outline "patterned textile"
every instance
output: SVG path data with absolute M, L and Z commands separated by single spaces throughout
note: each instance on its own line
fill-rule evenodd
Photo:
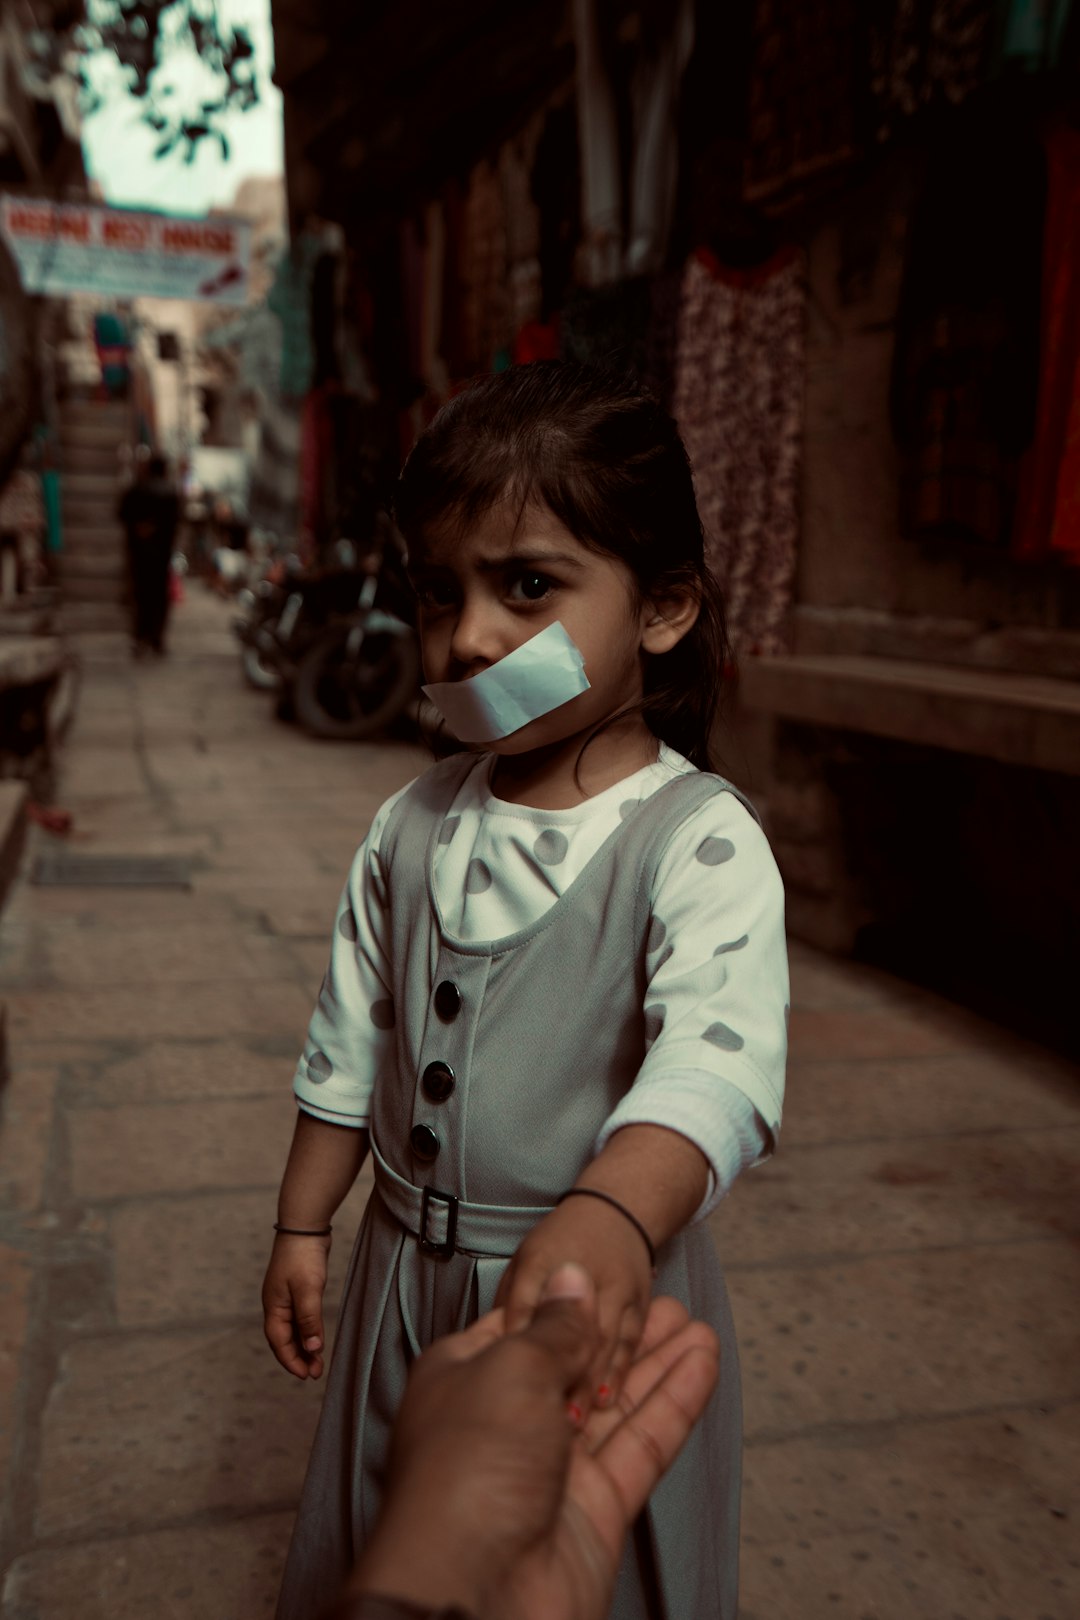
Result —
M 1041 248 L 1046 187 L 1044 151 L 1022 121 L 1008 118 L 1005 103 L 972 107 L 934 151 L 922 195 L 909 224 L 907 261 L 897 320 L 891 404 L 894 429 L 902 452 L 901 523 L 906 536 L 927 540 L 949 539 L 1005 548 L 1012 529 L 1020 461 L 1033 436 L 1038 385 Z
M 890 0 L 870 30 L 871 94 L 876 105 L 878 137 L 887 138 L 896 122 L 917 113 L 925 106 L 961 103 L 985 80 L 994 30 L 996 0 Z
M 805 278 L 802 256 L 789 249 L 751 272 L 724 269 L 704 248 L 692 256 L 684 272 L 677 325 L 670 403 L 690 456 L 710 564 L 725 595 L 729 632 L 736 652 L 769 654 L 783 650 L 785 620 L 791 597 L 796 558 L 803 405 Z
M 560 329 L 561 358 L 575 362 L 608 366 L 635 376 L 640 375 L 645 365 L 647 330 L 650 312 L 649 282 L 643 276 L 619 280 L 607 286 L 578 290 L 568 300 L 561 314 Z
M 311 297 L 316 265 L 326 248 L 319 234 L 305 230 L 283 256 L 277 267 L 274 281 L 267 298 L 268 307 L 281 321 L 282 337 L 279 387 L 283 398 L 300 400 L 311 385 L 315 368 L 315 354 L 311 318 Z
M 1021 493 L 1012 549 L 1015 556 L 1032 561 L 1054 555 L 1075 566 L 1080 565 L 1080 301 L 1075 293 L 1080 275 L 1080 131 L 1062 127 L 1047 138 L 1048 196 L 1044 249 L 1043 316 L 1039 394 L 1033 449 L 1022 474 Z
M 772 211 L 802 199 L 808 187 L 817 184 L 855 157 L 858 147 L 856 86 L 859 69 L 857 46 L 858 0 L 757 0 L 754 11 L 747 139 L 743 194 L 746 199 Z
M 19 468 L 11 476 L 0 494 L 0 532 L 29 536 L 39 535 L 45 526 L 45 509 L 42 496 L 41 480 L 35 472 L 26 468 Z
M 503 190 L 497 169 L 485 159 L 471 171 L 465 203 L 461 263 L 463 283 L 462 320 L 465 353 L 468 357 L 466 375 L 490 370 L 497 351 L 512 342 L 507 292 L 507 234 Z

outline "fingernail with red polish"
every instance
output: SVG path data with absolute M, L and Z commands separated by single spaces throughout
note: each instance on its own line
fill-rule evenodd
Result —
M 599 1386 L 597 1390 L 597 1404 L 602 1407 L 607 1406 L 610 1402 L 613 1396 L 613 1390 L 608 1384 L 604 1383 Z
M 578 1428 L 582 1427 L 583 1421 L 583 1415 L 581 1407 L 575 1402 L 572 1401 L 567 1403 L 566 1411 L 569 1418 L 573 1425 Z

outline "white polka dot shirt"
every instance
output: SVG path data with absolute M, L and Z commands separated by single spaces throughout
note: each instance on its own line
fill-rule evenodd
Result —
M 699 1147 L 711 1167 L 710 1190 L 698 1219 L 716 1205 L 742 1169 L 771 1153 L 780 1121 L 784 1080 L 788 983 L 781 880 L 763 832 L 739 800 L 729 793 L 715 795 L 679 827 L 658 865 L 647 951 L 646 1056 L 634 1083 L 607 1121 L 595 1146 L 598 1152 L 614 1131 L 628 1124 L 659 1124 L 683 1134 Z M 504 937 L 536 922 L 581 872 L 624 814 L 678 773 L 695 769 L 682 756 L 662 745 L 658 761 L 575 808 L 553 811 L 512 804 L 495 798 L 490 787 L 491 756 L 481 756 L 464 781 L 441 827 L 434 859 L 434 881 L 446 928 L 468 942 Z M 308 1113 L 336 1124 L 366 1126 L 372 1089 L 383 1075 L 392 1084 L 394 1059 L 385 876 L 380 859 L 380 838 L 399 792 L 380 809 L 354 861 L 339 908 L 328 972 L 293 1085 L 298 1104 Z M 433 965 L 437 943 L 432 920 L 429 945 Z

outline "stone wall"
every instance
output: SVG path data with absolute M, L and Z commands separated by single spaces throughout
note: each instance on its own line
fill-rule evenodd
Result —
M 802 524 L 793 635 L 797 651 L 860 652 L 1055 674 L 1063 659 L 1070 674 L 1080 674 L 1080 581 L 1061 568 L 1015 564 L 1006 554 L 954 543 L 921 544 L 901 537 L 898 516 L 898 459 L 887 414 L 895 322 L 903 275 L 906 225 L 917 182 L 913 159 L 898 157 L 837 202 L 809 239 L 809 299 Z
M 985 757 L 876 736 L 871 715 L 865 731 L 797 722 L 736 700 L 720 740 L 725 769 L 759 804 L 786 882 L 790 934 L 830 951 L 862 954 L 1060 1045 L 1077 1041 L 1061 1002 L 1061 971 L 1080 946 L 1080 781 L 1051 771 L 1016 768 Z M 907 221 L 918 183 L 915 164 L 901 155 L 837 202 L 808 238 L 809 294 L 802 527 L 791 640 L 792 653 L 917 661 L 1073 682 L 1080 679 L 1080 580 L 1059 568 L 1016 564 L 1006 555 L 948 543 L 929 545 L 904 538 L 899 523 L 899 461 L 889 418 L 889 393 Z

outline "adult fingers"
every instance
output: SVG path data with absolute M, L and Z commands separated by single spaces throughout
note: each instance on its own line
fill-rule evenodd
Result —
M 685 1309 L 675 1301 L 668 1301 L 673 1309 L 650 1310 L 641 1346 L 628 1372 L 622 1389 L 611 1406 L 597 1410 L 590 1417 L 585 1431 L 589 1450 L 596 1452 L 615 1429 L 643 1403 L 687 1350 L 697 1347 L 718 1358 L 719 1343 L 713 1330 L 705 1323 L 690 1320 Z M 666 1324 L 671 1330 L 659 1334 Z M 651 1348 L 644 1347 L 651 1339 Z
M 505 1335 L 505 1312 L 500 1306 L 479 1318 L 464 1329 L 437 1340 L 425 1350 L 415 1365 L 416 1369 L 433 1370 L 466 1362 L 489 1348 Z
M 639 1357 L 648 1353 L 664 1340 L 670 1337 L 685 1325 L 690 1319 L 688 1310 L 681 1302 L 670 1296 L 660 1296 L 651 1298 L 639 1347 Z
M 526 1261 L 516 1265 L 505 1295 L 500 1291 L 496 1301 L 505 1308 L 506 1333 L 511 1334 L 519 1332 L 528 1325 L 541 1296 L 546 1278 L 544 1270 L 539 1265 L 531 1265 Z
M 617 1332 L 597 1393 L 598 1404 L 602 1407 L 612 1404 L 620 1395 L 627 1375 L 639 1347 L 644 1321 L 640 1308 L 635 1304 L 631 1304 L 622 1311 Z
M 677 1456 L 706 1405 L 716 1385 L 719 1373 L 719 1359 L 710 1346 L 694 1341 L 665 1370 L 661 1378 L 642 1403 L 626 1414 L 594 1455 L 621 1501 L 628 1521 L 639 1515 L 655 1486 Z

